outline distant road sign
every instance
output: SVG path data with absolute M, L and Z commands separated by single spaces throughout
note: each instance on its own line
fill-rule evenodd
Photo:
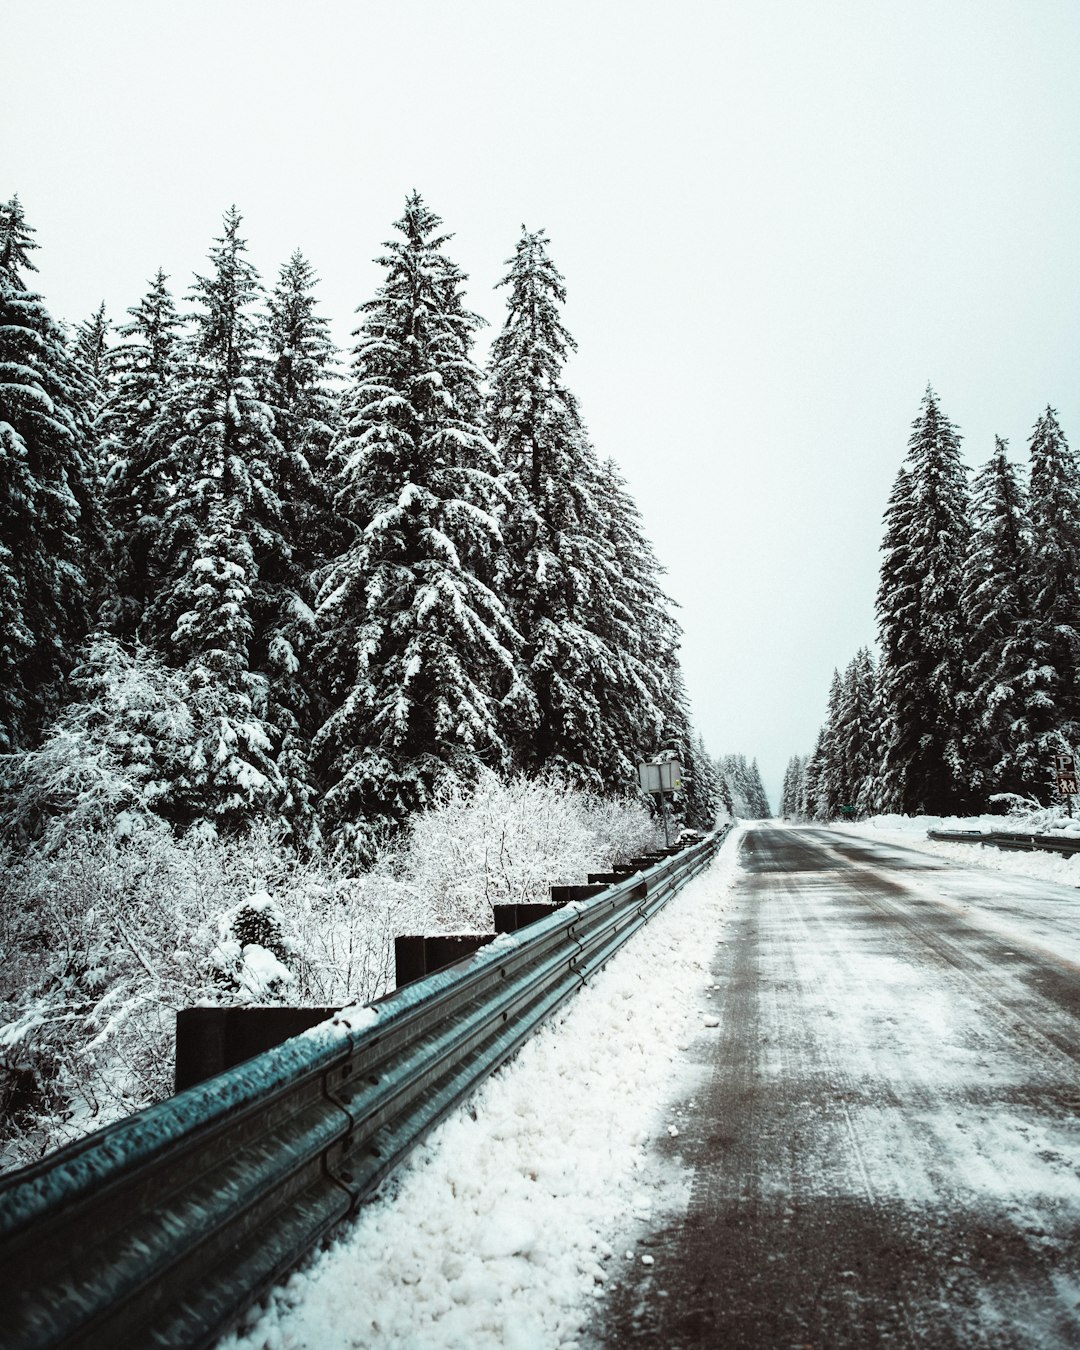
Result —
M 638 764 L 639 781 L 643 790 L 649 793 L 670 794 L 681 788 L 682 766 L 678 761 L 669 760 L 656 762 Z
M 1072 753 L 1059 753 L 1055 757 L 1056 774 L 1059 794 L 1063 796 L 1078 795 L 1078 790 L 1075 757 Z

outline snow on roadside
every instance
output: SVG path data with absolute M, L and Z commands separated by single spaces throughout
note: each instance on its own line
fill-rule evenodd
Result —
M 976 830 L 987 833 L 991 830 L 1023 832 L 1028 828 L 1000 816 L 960 817 L 905 817 L 891 815 L 875 817 L 865 822 L 846 824 L 839 827 L 848 832 L 932 854 L 956 863 L 1080 888 L 1080 854 L 1069 856 L 1046 853 L 1008 852 L 989 845 L 946 842 L 927 839 L 927 830 Z
M 737 870 L 737 829 L 709 870 L 686 887 L 613 961 L 420 1147 L 342 1239 L 289 1278 L 239 1334 L 225 1338 L 218 1350 L 390 1350 L 486 1350 L 567 1350 L 576 1346 L 609 1273 L 637 1257 L 627 1250 L 639 1225 L 680 1204 L 689 1180 L 675 1163 L 662 1163 L 648 1148 L 654 1138 L 678 1132 L 667 1105 L 695 1086 L 701 1070 L 680 1053 L 709 1021 L 706 989 L 713 944 Z

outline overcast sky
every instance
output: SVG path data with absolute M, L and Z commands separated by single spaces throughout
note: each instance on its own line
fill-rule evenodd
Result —
M 1075 0 L 677 0 L 647 5 L 631 0 L 310 0 L 304 5 L 266 0 L 34 0 L 8 25 L 0 122 L 0 198 L 18 193 L 38 234 L 38 284 L 56 317 L 76 322 L 104 300 L 114 318 L 139 299 L 160 264 L 182 297 L 231 203 L 240 206 L 253 259 L 269 280 L 296 246 L 318 267 L 323 307 L 342 343 L 382 276 L 372 262 L 414 187 L 456 235 L 447 251 L 470 275 L 468 302 L 498 328 L 506 293 L 493 291 L 523 225 L 546 228 L 570 293 L 565 318 L 581 349 L 567 372 L 600 453 L 618 459 L 641 507 L 685 626 L 684 663 L 698 725 L 711 749 L 757 755 L 774 800 L 788 755 L 812 748 L 832 671 L 871 639 L 882 510 L 928 380 L 959 427 L 972 465 L 988 459 L 998 432 L 1022 459 L 1034 419 L 1049 402 L 1080 447 L 1080 4 Z

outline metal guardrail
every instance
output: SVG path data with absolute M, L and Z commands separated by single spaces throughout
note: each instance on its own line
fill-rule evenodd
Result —
M 350 1012 L 168 1100 L 85 1138 L 0 1182 L 0 1339 L 6 1350 L 134 1350 L 137 1346 L 207 1348 L 336 1225 L 355 1211 L 413 1146 L 514 1052 L 538 1025 L 608 960 L 680 887 L 710 864 L 726 829 L 584 901 L 577 902 L 355 1013 Z
M 1013 851 L 1041 851 L 1069 855 L 1080 853 L 1080 838 L 1074 838 L 1014 832 L 948 831 L 927 830 L 927 837 L 939 841 L 982 844 Z

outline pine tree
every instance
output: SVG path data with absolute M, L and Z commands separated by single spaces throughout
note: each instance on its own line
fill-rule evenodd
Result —
M 1007 457 L 1007 443 L 998 436 L 993 456 L 973 482 L 972 537 L 967 561 L 963 604 L 969 620 L 969 683 L 974 714 L 972 740 L 968 753 L 969 770 L 982 793 L 1011 793 L 1032 797 L 1044 788 L 1047 771 L 1040 757 L 1039 732 L 1049 724 L 1045 714 L 1052 708 L 1051 695 L 1037 659 L 1030 589 L 1032 567 L 1025 494 L 1015 469 Z
M 838 670 L 834 669 L 829 692 L 818 787 L 824 818 L 831 820 L 840 817 L 842 807 L 850 803 L 851 787 L 848 777 L 845 753 L 845 689 Z
M 681 786 L 671 801 L 673 814 L 677 821 L 699 829 L 711 829 L 719 808 L 713 785 L 713 774 L 701 759 L 703 749 L 691 723 L 689 700 L 677 661 L 673 661 L 671 668 L 663 673 L 665 703 L 663 713 L 661 749 L 643 752 L 641 758 L 663 758 L 669 755 L 677 759 L 683 768 Z M 622 784 L 608 782 L 607 791 L 622 790 Z
M 1031 728 L 1037 756 L 1046 757 L 1055 749 L 1071 749 L 1080 744 L 1080 471 L 1052 408 L 1048 407 L 1035 424 L 1030 445 L 1030 521 L 1032 538 L 1029 590 L 1033 621 L 1031 635 L 1036 663 L 1037 697 Z
M 830 693 L 824 750 L 826 762 L 819 790 L 823 794 L 829 817 L 869 813 L 873 808 L 878 791 L 880 740 L 876 694 L 876 673 L 872 655 L 867 648 L 861 648 L 840 677 L 835 672 Z
M 164 272 L 159 269 L 142 301 L 127 311 L 132 320 L 118 329 L 121 342 L 111 354 L 113 388 L 98 417 L 102 459 L 106 470 L 104 500 L 110 528 L 113 599 L 104 616 L 107 627 L 119 637 L 132 640 L 148 603 L 163 582 L 158 569 L 158 540 L 169 504 L 177 492 L 180 470 L 171 450 L 182 433 L 179 418 L 182 412 L 175 397 L 182 372 L 181 326 Z
M 642 540 L 636 511 L 620 479 L 600 469 L 574 397 L 562 380 L 566 356 L 576 346 L 559 313 L 566 296 L 563 279 L 548 255 L 546 233 L 524 231 L 501 285 L 509 287 L 507 318 L 492 347 L 488 420 L 492 438 L 508 478 L 509 502 L 505 511 L 505 561 L 501 581 L 523 641 L 522 665 L 529 675 L 532 716 L 518 717 L 518 732 L 512 738 L 516 762 L 524 768 L 555 767 L 577 782 L 607 791 L 631 786 L 634 758 L 650 755 L 665 738 L 665 713 L 649 690 L 662 675 L 644 671 L 636 650 L 641 634 L 628 638 L 637 620 L 635 588 L 644 583 L 651 607 L 655 560 L 643 555 L 636 574 L 619 565 L 613 542 L 622 527 Z
M 268 679 L 257 658 L 268 617 L 279 613 L 280 597 L 261 575 L 267 559 L 290 553 L 273 470 L 283 453 L 273 431 L 273 414 L 257 392 L 265 376 L 259 329 L 253 310 L 262 290 L 239 233 L 240 217 L 234 206 L 224 217 L 224 232 L 211 251 L 212 275 L 197 278 L 192 297 L 197 303 L 188 374 L 164 415 L 184 430 L 172 446 L 166 476 L 176 484 L 156 546 L 162 581 L 144 616 L 140 634 L 174 666 L 184 668 L 195 698 L 216 709 L 212 733 L 201 735 L 191 754 L 191 819 L 227 829 L 243 826 L 259 813 L 280 808 L 283 787 L 274 761 L 276 729 L 267 722 Z
M 870 815 L 876 810 L 880 792 L 880 779 L 883 744 L 877 673 L 873 655 L 865 646 L 859 650 L 845 674 L 843 703 L 841 752 L 843 756 L 849 797 L 848 804 L 860 815 Z
M 278 611 L 268 616 L 263 643 L 270 680 L 267 716 L 280 735 L 277 765 L 285 786 L 284 810 L 298 838 L 313 844 L 319 836 L 310 754 L 310 740 L 329 712 L 319 697 L 311 657 L 318 636 L 315 618 L 316 575 L 345 546 L 346 532 L 332 514 L 328 473 L 329 451 L 338 423 L 338 401 L 329 384 L 338 363 L 327 320 L 315 310 L 315 270 L 297 249 L 280 270 L 278 282 L 269 298 L 266 331 L 268 354 L 265 395 L 273 410 L 281 453 L 274 467 L 275 486 L 283 509 L 283 528 L 292 548 L 266 557 L 262 567 L 263 581 L 282 598 Z
M 109 395 L 112 370 L 112 350 L 109 338 L 114 326 L 107 316 L 105 305 L 103 301 L 91 317 L 76 327 L 71 346 L 72 356 L 93 381 L 95 392 L 90 409 L 92 416 L 96 414 Z
M 414 192 L 381 261 L 387 277 L 375 298 L 365 303 L 344 410 L 344 430 L 333 448 L 340 483 L 335 507 L 355 528 L 356 538 L 323 575 L 318 612 L 323 635 L 317 654 L 320 678 L 333 710 L 315 740 L 326 788 L 322 813 L 338 844 L 361 860 L 370 857 L 380 833 L 431 802 L 443 781 L 470 782 L 484 765 L 501 768 L 508 762 L 500 702 L 518 686 L 514 655 L 518 639 L 492 586 L 500 535 L 493 512 L 500 497 L 494 454 L 483 430 L 479 374 L 469 354 L 479 319 L 463 307 L 463 272 L 445 255 L 441 221 Z
M 694 757 L 695 739 L 679 656 L 681 629 L 672 612 L 672 602 L 661 586 L 663 570 L 643 527 L 641 515 L 615 462 L 609 458 L 601 467 L 595 488 L 596 505 L 593 594 L 602 600 L 588 618 L 589 628 L 605 646 L 607 661 L 599 667 L 594 688 L 599 711 L 598 733 L 603 740 L 594 752 L 607 791 L 623 790 L 632 777 L 632 764 L 655 753 L 662 746 L 674 747 L 688 765 Z M 708 814 L 710 807 L 703 802 L 696 814 Z M 605 744 L 610 747 L 606 763 L 602 757 Z
M 761 779 L 756 759 L 748 763 L 744 754 L 729 754 L 721 757 L 720 766 L 729 786 L 735 814 L 740 817 L 758 819 L 771 817 L 771 812 Z
M 808 802 L 807 810 L 817 819 L 828 820 L 872 812 L 877 801 L 880 748 L 875 668 L 870 651 L 863 647 L 842 674 L 834 670 L 829 693 L 827 714 L 812 755 L 806 764 L 789 763 L 790 790 L 785 779 L 785 800 L 793 803 Z
M 87 410 L 93 395 L 91 382 L 68 353 L 62 332 L 37 294 L 27 288 L 24 274 L 35 270 L 29 255 L 36 246 L 18 197 L 0 207 L 0 751 L 31 746 L 49 709 L 55 707 L 96 599 L 103 546 L 100 512 L 94 493 L 95 475 Z
M 868 758 L 871 768 L 870 777 L 866 780 L 857 804 L 864 814 L 872 814 L 888 810 L 885 783 L 885 766 L 888 720 L 880 661 L 871 661 L 867 681 L 867 701 L 869 709 L 870 747 Z
M 755 817 L 759 819 L 767 819 L 771 817 L 772 813 L 760 774 L 758 763 L 755 757 L 749 765 L 749 781 L 751 792 L 751 804 Z
M 718 762 L 720 769 L 727 784 L 732 802 L 733 814 L 739 818 L 747 818 L 752 814 L 749 804 L 749 785 L 747 781 L 747 768 L 745 756 L 732 753 L 721 756 Z
M 316 310 L 314 269 L 298 249 L 280 269 L 279 280 L 268 300 L 267 343 L 269 361 L 265 395 L 275 414 L 276 432 L 283 451 L 277 476 L 294 551 L 290 560 L 295 585 L 342 550 L 344 525 L 332 518 L 328 473 L 329 450 L 339 424 L 338 398 L 331 386 L 338 364 L 338 352 L 330 337 L 328 320 Z
M 699 734 L 693 739 L 692 752 L 692 769 L 696 809 L 687 809 L 687 820 L 695 827 L 708 831 L 714 828 L 719 817 L 730 818 L 733 814 L 725 783 L 715 763 L 708 754 L 703 738 Z
M 822 782 L 826 767 L 827 755 L 827 726 L 823 725 L 818 734 L 814 748 L 807 760 L 803 780 L 803 796 L 800 813 L 806 820 L 821 821 L 828 819 L 827 806 L 825 801 Z
M 727 817 L 734 820 L 737 814 L 733 789 L 725 767 L 726 756 L 717 756 L 712 758 L 712 764 L 718 787 L 718 800 L 720 804 L 720 810 L 726 813 Z
M 887 793 L 892 807 L 907 814 L 961 811 L 970 799 L 964 760 L 965 731 L 964 660 L 966 641 L 960 603 L 968 528 L 968 493 L 956 429 L 942 413 L 933 389 L 928 388 L 913 426 L 905 472 L 898 478 L 887 513 L 878 610 L 882 647 L 882 670 L 889 720 L 886 759 Z
M 796 820 L 801 818 L 803 809 L 805 771 L 806 759 L 798 755 L 792 755 L 788 761 L 783 781 L 779 815 L 783 818 Z

